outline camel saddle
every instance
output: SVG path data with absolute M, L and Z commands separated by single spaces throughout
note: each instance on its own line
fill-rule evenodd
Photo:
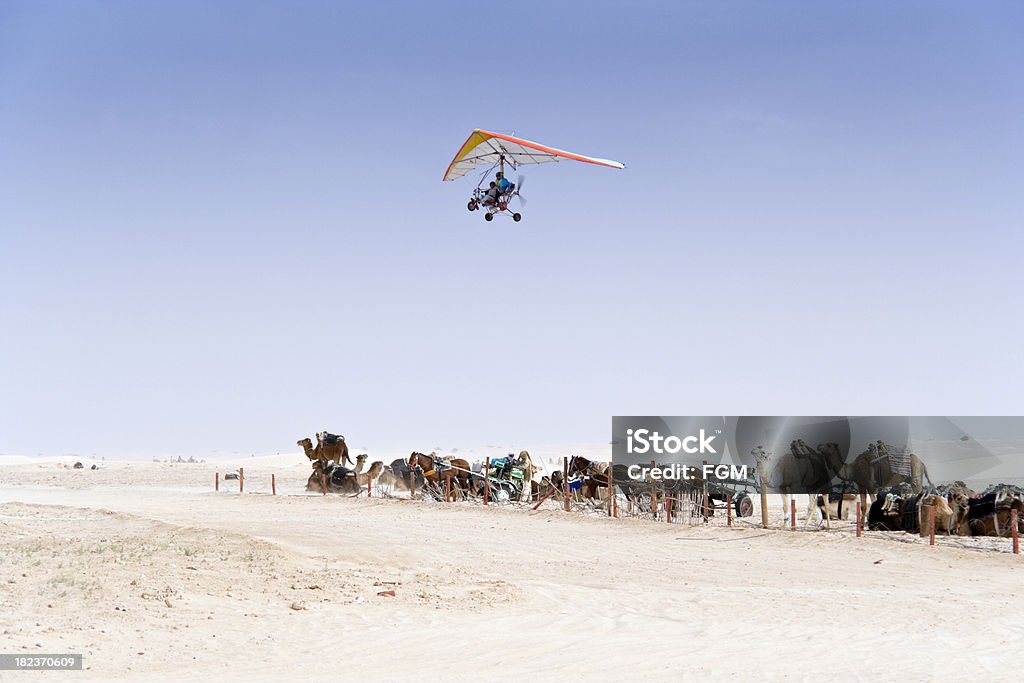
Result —
M 344 437 L 340 435 L 334 434 L 325 431 L 321 433 L 321 442 L 326 445 L 334 445 L 341 442 L 345 441 Z
M 894 474 L 904 477 L 910 477 L 912 474 L 912 454 L 905 449 L 895 449 L 894 447 L 884 444 L 876 450 L 877 455 L 871 461 L 875 468 L 875 475 L 879 481 L 882 477 L 881 464 L 883 460 L 888 460 L 890 471 Z
M 978 519 L 989 515 L 996 514 L 999 509 L 1007 509 L 1011 507 L 1013 499 L 1005 493 L 992 492 L 987 494 L 978 495 L 970 497 L 968 504 L 968 515 L 969 519 Z
M 335 466 L 330 471 L 330 479 L 332 483 L 337 486 L 343 485 L 347 477 L 355 475 L 353 471 L 347 468 L 340 466 Z
M 920 528 L 917 517 L 919 504 L 921 497 L 920 495 L 915 495 L 903 499 L 901 526 L 903 531 L 910 533 L 917 533 Z

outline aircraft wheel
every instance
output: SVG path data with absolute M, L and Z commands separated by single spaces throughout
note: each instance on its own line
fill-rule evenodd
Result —
M 493 214 L 489 212 L 485 214 L 485 220 L 488 221 L 492 221 L 493 219 Z
M 477 205 L 476 201 L 472 200 L 470 200 L 467 205 L 467 209 L 470 211 L 474 211 L 477 209 Z
M 516 223 L 517 222 L 521 221 L 522 217 L 520 213 L 514 213 L 513 215 L 513 219 Z

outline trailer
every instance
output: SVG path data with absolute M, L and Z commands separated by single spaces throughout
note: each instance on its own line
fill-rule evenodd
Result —
M 518 464 L 514 457 L 511 455 L 490 461 L 490 468 L 484 475 L 485 485 L 489 487 L 489 498 L 497 502 L 517 501 L 521 499 L 525 487 L 531 485 L 526 480 L 526 469 Z
M 675 521 L 686 523 L 704 522 L 718 510 L 725 510 L 731 501 L 736 517 L 743 518 L 752 516 L 754 507 L 752 495 L 760 491 L 759 484 L 754 475 L 736 478 L 704 478 L 699 476 L 669 480 L 649 481 L 632 480 L 626 476 L 626 466 L 619 464 L 613 466 L 616 489 L 626 497 L 628 510 L 642 516 L 652 515 L 658 517 L 663 510 Z
M 760 489 L 755 476 L 751 475 L 745 478 L 710 479 L 706 481 L 709 501 L 713 501 L 713 509 L 725 509 L 731 497 L 735 513 L 740 518 L 750 517 L 753 513 L 753 505 L 752 494 L 759 493 Z

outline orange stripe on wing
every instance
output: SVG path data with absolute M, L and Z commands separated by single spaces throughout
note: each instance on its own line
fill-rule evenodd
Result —
M 553 155 L 604 166 L 612 168 L 625 168 L 618 162 L 614 162 L 607 160 L 596 159 L 549 147 L 530 141 L 487 131 L 479 130 L 473 132 L 479 132 L 492 137 L 512 142 Z

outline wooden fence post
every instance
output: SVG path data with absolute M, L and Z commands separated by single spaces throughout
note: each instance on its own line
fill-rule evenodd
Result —
M 219 492 L 219 472 L 215 472 L 215 492 Z
M 1015 508 L 1011 510 L 1010 518 L 1011 528 L 1012 546 L 1013 554 L 1019 554 L 1019 538 L 1018 523 L 1019 515 L 1018 510 Z
M 613 517 L 613 508 L 614 504 L 613 502 L 614 490 L 613 475 L 611 465 L 609 465 L 609 469 L 607 474 L 608 486 L 608 511 L 609 517 Z
M 765 471 L 765 461 L 759 458 L 757 464 L 758 479 L 760 487 L 760 496 L 762 524 L 763 528 L 768 528 L 769 521 L 768 510 L 767 487 L 767 475 Z
M 451 492 L 451 475 L 446 473 L 445 480 L 445 502 L 450 504 L 451 500 L 450 496 Z
M 656 483 L 652 475 L 651 480 L 651 501 L 654 521 L 658 519 L 658 509 L 657 496 Z M 653 459 L 651 462 L 651 471 L 656 467 L 656 463 Z
M 931 546 L 935 546 L 935 506 L 933 505 L 928 506 L 928 516 L 929 536 L 930 540 L 929 543 Z
M 483 503 L 485 506 L 488 505 L 489 495 L 489 481 L 490 459 L 489 457 L 485 458 L 484 477 L 484 498 Z
M 272 473 L 271 477 L 272 489 L 272 495 L 276 495 L 276 474 Z
M 372 480 L 368 475 L 367 480 L 367 492 L 368 498 L 372 498 Z
M 796 531 L 797 524 L 796 523 L 796 503 L 795 499 L 791 497 L 790 500 L 791 526 L 791 531 Z M 827 506 L 826 508 L 826 517 L 827 515 Z
M 243 493 L 244 489 L 244 468 L 239 467 L 239 493 Z
M 670 497 L 666 496 L 665 500 L 666 516 L 666 523 L 671 524 L 672 500 Z
M 859 500 L 856 503 L 856 513 L 857 517 L 856 522 L 856 535 L 858 538 L 862 537 L 862 513 L 861 504 Z
M 569 485 L 568 468 L 568 457 L 564 456 L 563 459 L 563 483 L 564 505 L 565 512 L 570 512 L 570 504 L 569 493 L 570 489 Z
M 732 526 L 732 508 L 733 510 L 732 501 L 732 495 L 727 493 L 727 526 L 730 527 Z
M 322 493 L 325 497 L 327 490 L 327 477 L 326 473 L 321 474 Z

